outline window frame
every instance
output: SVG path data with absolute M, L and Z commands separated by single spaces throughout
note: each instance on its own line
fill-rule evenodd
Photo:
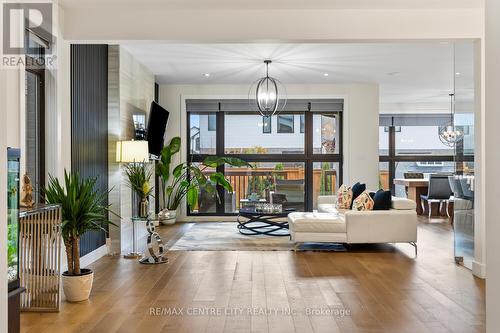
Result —
M 286 113 L 293 116 L 295 122 L 295 115 L 304 114 L 304 153 L 276 154 L 237 154 L 225 153 L 225 132 L 224 130 L 226 114 L 250 114 L 247 112 L 241 112 L 221 111 L 219 102 L 219 111 L 215 112 L 216 116 L 216 155 L 223 157 L 237 157 L 249 162 L 304 162 L 304 207 L 305 211 L 312 211 L 313 207 L 313 162 L 335 162 L 339 163 L 338 183 L 342 185 L 343 179 L 343 111 L 287 111 Z M 314 153 L 313 133 L 313 116 L 317 114 L 336 114 L 338 118 L 339 142 L 339 152 L 336 154 L 328 154 Z M 216 203 L 216 212 L 212 213 L 196 213 L 192 212 L 186 203 L 186 211 L 188 216 L 235 216 L 236 213 L 225 213 L 224 190 L 219 186 L 217 189 L 221 201 Z M 190 112 L 186 112 L 186 139 L 187 162 L 190 163 L 202 162 L 206 157 L 214 155 L 204 154 L 192 154 L 190 144 Z M 218 166 L 216 171 L 224 173 L 226 166 Z
M 389 182 L 389 188 L 394 195 L 396 188 L 394 182 L 397 163 L 402 162 L 455 162 L 455 174 L 458 170 L 457 166 L 464 162 L 474 162 L 474 155 L 464 155 L 463 151 L 463 147 L 459 144 L 455 147 L 454 154 L 440 155 L 398 155 L 396 152 L 396 133 L 402 131 L 400 126 L 389 125 L 384 127 L 384 132 L 389 136 L 388 145 L 388 155 L 379 155 L 379 162 L 388 162 Z
M 45 203 L 43 192 L 39 190 L 46 184 L 45 167 L 45 91 L 45 67 L 38 65 L 36 66 L 27 66 L 25 69 L 25 77 L 28 72 L 37 76 L 39 81 L 38 92 L 39 97 L 38 104 L 38 112 L 37 116 L 39 120 L 37 123 L 38 126 L 37 145 L 36 149 L 38 157 L 37 174 L 35 178 L 34 175 L 30 175 L 35 189 L 39 188 L 38 194 L 39 202 L 34 203 Z M 26 54 L 26 63 L 37 64 L 34 58 Z M 26 136 L 22 139 L 26 141 Z M 25 132 L 28 130 L 26 127 Z

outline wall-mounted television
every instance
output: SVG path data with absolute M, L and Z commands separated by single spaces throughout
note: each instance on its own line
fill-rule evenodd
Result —
M 147 138 L 149 151 L 151 158 L 156 159 L 160 156 L 162 149 L 164 145 L 164 140 L 165 132 L 169 116 L 169 112 L 157 103 L 153 101 L 151 104 L 147 132 Z

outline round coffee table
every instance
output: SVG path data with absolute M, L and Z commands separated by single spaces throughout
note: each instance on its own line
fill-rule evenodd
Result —
M 260 235 L 283 236 L 290 236 L 288 222 L 286 221 L 273 221 L 273 220 L 287 217 L 289 213 L 295 211 L 295 209 L 287 209 L 279 213 L 271 213 L 256 211 L 254 207 L 245 207 L 240 209 L 237 219 L 239 232 L 244 235 Z

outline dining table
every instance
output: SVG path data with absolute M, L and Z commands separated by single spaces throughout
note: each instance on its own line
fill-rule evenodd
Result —
M 453 200 L 448 200 L 442 205 L 437 205 L 436 206 L 437 202 L 432 203 L 424 202 L 424 205 L 422 204 L 421 195 L 426 195 L 428 192 L 429 182 L 428 178 L 407 179 L 401 178 L 394 178 L 394 184 L 397 185 L 405 186 L 407 194 L 407 198 L 416 201 L 416 211 L 418 215 L 425 215 L 434 216 L 449 217 L 453 224 L 454 207 Z
M 416 202 L 416 210 L 418 215 L 422 215 L 424 212 L 421 201 L 421 195 L 424 195 L 428 193 L 429 180 L 425 178 L 415 179 L 394 178 L 394 185 L 400 185 L 405 186 L 407 193 L 407 197 L 412 200 Z

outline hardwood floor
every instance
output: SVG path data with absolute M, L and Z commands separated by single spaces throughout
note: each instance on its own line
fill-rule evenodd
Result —
M 473 277 L 470 271 L 453 263 L 453 236 L 449 223 L 422 219 L 419 228 L 419 255 L 414 259 L 413 248 L 407 244 L 353 248 L 347 252 L 231 251 L 169 252 L 170 264 L 152 266 L 140 265 L 136 261 L 113 257 L 102 258 L 92 266 L 95 272 L 94 287 L 89 301 L 77 304 L 63 302 L 60 313 L 23 313 L 21 318 L 22 332 L 301 332 L 485 332 L 485 306 L 484 281 Z M 187 223 L 161 228 L 161 236 L 171 244 L 193 225 Z M 211 315 L 193 311 L 213 311 Z

